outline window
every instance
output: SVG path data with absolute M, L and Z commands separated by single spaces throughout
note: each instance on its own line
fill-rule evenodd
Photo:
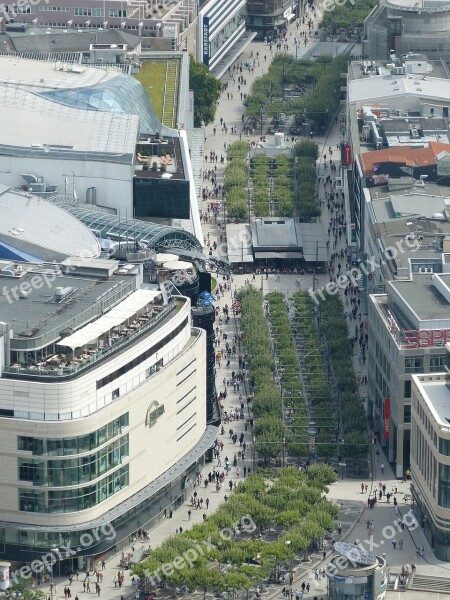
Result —
M 411 380 L 406 380 L 408 381 L 404 381 L 404 399 L 411 398 L 412 391 L 411 390 L 411 384 L 412 384 Z
M 439 439 L 439 453 L 445 456 L 450 456 L 450 439 L 440 438 Z
M 188 323 L 188 318 L 186 317 L 173 331 L 160 341 L 130 362 L 124 365 L 119 369 L 97 381 L 97 390 L 114 381 L 134 368 L 152 356 L 164 347 L 169 342 L 173 339 L 185 328 Z
M 440 355 L 436 356 L 431 356 L 430 359 L 430 372 L 441 372 L 445 370 L 446 360 L 446 355 Z
M 84 453 L 94 449 L 106 442 L 121 434 L 123 428 L 127 427 L 129 423 L 129 414 L 125 413 L 120 417 L 112 421 L 95 431 L 85 435 L 71 438 L 51 439 L 41 439 L 23 436 L 18 436 L 18 450 L 32 451 L 33 455 L 63 456 L 67 456 Z
M 112 395 L 112 399 L 113 401 L 118 398 L 119 398 L 120 394 L 120 391 L 118 387 L 117 389 L 113 390 Z
M 405 373 L 422 373 L 423 371 L 423 357 L 421 356 L 419 357 L 406 357 L 405 360 Z
M 446 508 L 450 508 L 450 466 L 443 464 L 439 464 L 439 484 L 438 503 L 440 507 Z
M 74 8 L 74 16 L 79 16 L 100 17 L 104 17 L 104 9 L 100 8 Z
M 404 423 L 411 423 L 411 406 L 409 405 L 404 405 Z

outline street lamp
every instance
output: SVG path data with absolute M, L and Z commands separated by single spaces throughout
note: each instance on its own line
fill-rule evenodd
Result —
M 291 541 L 286 539 L 285 544 L 289 551 L 289 575 L 288 600 L 292 599 L 291 598 L 291 589 L 293 581 L 292 572 L 292 555 L 290 551 Z
M 53 600 L 54 592 L 53 571 L 54 560 L 53 559 L 53 554 L 57 555 L 59 552 L 58 546 L 57 548 L 55 543 L 54 545 L 53 543 L 51 550 L 50 549 L 51 557 L 51 563 L 50 568 L 51 566 L 50 577 L 50 596 L 51 600 Z

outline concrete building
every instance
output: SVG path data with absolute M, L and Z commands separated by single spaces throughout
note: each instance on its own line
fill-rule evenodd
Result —
M 432 58 L 448 60 L 450 56 L 450 43 L 449 39 L 450 27 L 450 3 L 445 0 L 380 0 L 379 4 L 375 7 L 366 19 L 364 24 L 363 55 L 367 55 L 369 59 L 382 60 L 387 60 L 392 52 L 398 56 L 409 52 L 424 53 Z
M 422 373 L 439 373 L 444 369 L 446 362 L 445 345 L 450 339 L 450 279 L 447 251 L 441 252 L 441 273 L 415 273 L 408 279 L 385 282 L 386 293 L 369 295 L 368 312 L 368 401 L 368 414 L 391 463 L 395 464 L 396 475 L 401 478 L 410 464 L 412 375 Z
M 423 57 L 410 55 L 402 58 L 382 62 L 362 61 L 350 63 L 347 79 L 347 115 L 346 126 L 342 133 L 344 138 L 342 146 L 346 154 L 342 176 L 343 185 L 349 190 L 348 218 L 351 223 L 349 243 L 360 253 L 366 252 L 364 245 L 364 211 L 367 197 L 371 193 L 365 188 L 388 185 L 389 180 L 410 176 L 412 183 L 422 178 L 448 187 L 450 155 L 448 119 L 450 84 L 447 73 L 442 64 Z
M 257 32 L 246 32 L 245 13 L 246 0 L 219 0 L 211 0 L 202 6 L 199 12 L 197 32 L 198 38 L 196 59 L 208 66 L 212 74 L 220 79 L 231 64 L 233 64 L 240 55 L 255 37 Z
M 53 29 L 83 31 L 93 29 L 100 32 L 109 29 L 116 29 L 137 36 L 140 40 L 142 50 L 167 51 L 187 50 L 192 53 L 196 54 L 196 32 L 198 9 L 198 0 L 180 0 L 164 3 L 154 0 L 148 2 L 141 0 L 112 0 L 84 2 L 73 4 L 72 0 L 48 0 L 48 2 L 28 5 L 21 7 L 16 3 L 6 4 L 1 22 L 2 32 L 12 33 L 25 31 L 27 26 L 33 28 L 37 27 L 48 28 L 50 33 Z
M 60 568 L 90 569 L 114 547 L 115 553 L 128 544 L 128 536 L 139 529 L 149 527 L 185 501 L 217 433 L 216 427 L 206 425 L 206 331 L 192 327 L 190 300 L 155 288 L 141 288 L 141 266 L 96 259 L 88 261 L 70 258 L 59 264 L 19 264 L 12 261 L 0 262 L 0 287 L 2 291 L 0 342 L 0 456 L 4 467 L 0 475 L 0 501 L 2 508 L 0 527 L 0 556 L 13 561 L 30 562 L 46 553 L 54 545 L 78 549 L 70 559 L 63 555 Z M 82 541 L 96 528 L 101 534 L 88 545 Z
M 450 384 L 448 370 L 444 373 L 442 368 L 441 374 L 429 375 L 415 375 L 412 379 L 412 414 L 411 467 L 413 504 L 416 515 L 437 559 L 448 562 L 450 558 L 450 398 Z

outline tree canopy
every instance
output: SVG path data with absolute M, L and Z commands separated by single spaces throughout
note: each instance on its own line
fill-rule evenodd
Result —
M 218 101 L 222 87 L 221 82 L 209 73 L 208 68 L 203 63 L 197 62 L 191 55 L 190 59 L 189 82 L 190 89 L 194 91 L 194 127 L 201 127 L 203 122 L 206 125 L 213 122 L 215 115 Z

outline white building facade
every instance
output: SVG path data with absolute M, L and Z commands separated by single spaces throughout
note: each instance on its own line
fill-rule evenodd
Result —
M 59 302 L 68 319 L 51 329 L 24 335 L 21 324 L 5 323 L 1 327 L 2 357 L 0 384 L 0 457 L 4 467 L 0 475 L 0 556 L 12 561 L 33 562 L 55 544 L 77 549 L 70 559 L 62 555 L 60 568 L 92 568 L 99 559 L 126 546 L 130 535 L 153 526 L 181 504 L 189 493 L 217 434 L 217 428 L 206 425 L 206 333 L 192 327 L 190 301 L 182 296 L 165 299 L 155 291 L 134 289 L 132 277 L 125 277 L 126 287 L 120 285 L 118 276 L 124 277 L 119 268 L 111 279 L 112 288 L 99 287 L 99 300 L 90 300 L 89 319 L 84 312 L 72 313 L 69 296 Z M 79 276 L 75 294 L 80 294 L 80 310 L 92 291 L 93 282 Z M 96 529 L 101 532 L 88 547 L 83 544 L 84 536 Z M 68 289 L 66 276 L 61 286 L 53 287 L 55 294 Z M 29 296 L 37 303 L 41 297 L 33 290 Z M 73 324 L 88 323 L 76 329 Z

